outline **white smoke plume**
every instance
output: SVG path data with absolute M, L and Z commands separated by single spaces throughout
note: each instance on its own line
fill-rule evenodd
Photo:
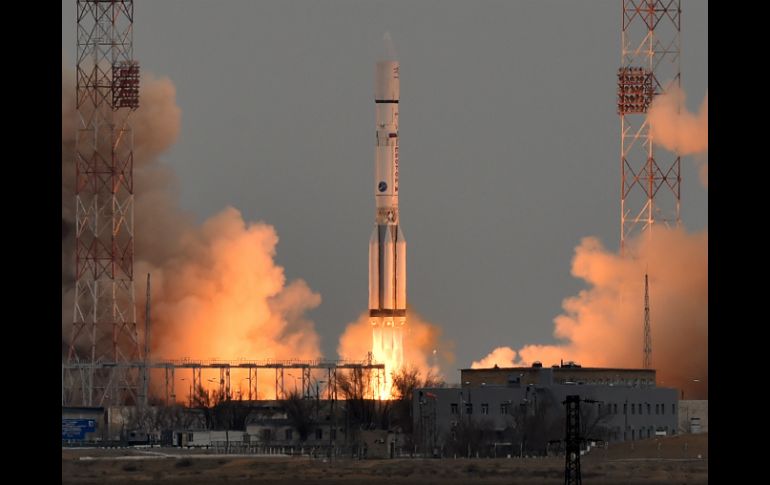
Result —
M 508 347 L 496 349 L 482 360 L 474 363 L 472 367 L 486 367 L 493 363 L 500 365 L 530 365 L 537 360 L 548 366 L 564 361 L 573 360 L 585 366 L 615 366 L 641 368 L 643 355 L 644 276 L 649 273 L 653 368 L 658 369 L 658 385 L 687 389 L 687 395 L 708 395 L 708 232 L 688 233 L 681 229 L 655 229 L 651 238 L 644 234 L 628 244 L 626 258 L 606 250 L 596 238 L 585 238 L 577 248 L 572 263 L 572 275 L 587 282 L 587 289 L 563 301 L 564 312 L 555 319 L 554 337 L 563 343 L 555 345 L 526 345 L 517 352 Z
M 496 347 L 490 354 L 478 361 L 474 361 L 471 366 L 471 368 L 488 368 L 496 366 L 501 367 L 512 367 L 515 366 L 517 352 L 509 347 Z
M 142 77 L 139 108 L 132 116 L 134 136 L 135 238 L 135 282 L 139 327 L 143 329 L 144 284 L 146 272 L 152 273 L 152 353 L 155 358 L 218 358 L 222 359 L 317 358 L 320 354 L 319 337 L 305 313 L 320 304 L 321 297 L 310 289 L 303 280 L 286 281 L 283 270 L 274 260 L 278 238 L 274 228 L 264 222 L 245 222 L 238 210 L 228 207 L 199 226 L 178 206 L 174 172 L 158 158 L 173 145 L 181 129 L 181 111 L 175 101 L 175 87 L 168 78 L 160 78 L 144 73 Z M 73 312 L 74 260 L 74 155 L 76 118 L 73 70 L 62 69 L 62 94 L 62 331 L 63 351 L 69 338 Z M 269 394 L 269 383 L 260 389 Z M 177 395 L 188 395 L 181 388 Z
M 648 116 L 653 142 L 669 150 L 676 152 L 683 156 L 694 155 L 699 168 L 700 179 L 704 186 L 708 186 L 708 163 L 707 159 L 708 145 L 708 93 L 704 98 L 697 113 L 691 113 L 685 108 L 686 94 L 680 87 L 674 85 L 669 87 L 665 93 L 655 97 L 648 112 Z

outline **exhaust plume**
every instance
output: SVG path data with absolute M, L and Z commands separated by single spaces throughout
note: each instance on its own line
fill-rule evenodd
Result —
M 495 366 L 502 367 L 511 367 L 515 366 L 516 355 L 516 351 L 515 351 L 509 347 L 496 347 L 490 354 L 478 361 L 474 361 L 471 366 L 471 368 L 490 368 Z
M 665 93 L 655 97 L 648 112 L 648 119 L 650 126 L 652 139 L 657 144 L 671 151 L 676 152 L 683 156 L 695 155 L 699 168 L 700 179 L 704 186 L 708 186 L 708 165 L 707 161 L 708 141 L 708 94 L 705 95 L 697 114 L 687 111 L 685 106 L 686 94 L 680 87 L 673 85 Z
M 287 283 L 283 268 L 274 261 L 278 237 L 274 228 L 264 222 L 246 222 L 235 208 L 229 207 L 199 225 L 178 207 L 174 172 L 157 158 L 172 146 L 180 131 L 181 112 L 175 101 L 175 87 L 168 78 L 157 78 L 144 72 L 142 76 L 140 106 L 132 116 L 134 136 L 135 236 L 135 260 L 137 320 L 143 322 L 144 294 L 140 286 L 147 272 L 152 273 L 152 354 L 154 359 L 208 358 L 233 359 L 317 358 L 320 354 L 319 339 L 312 323 L 304 314 L 321 303 L 321 298 L 301 278 Z M 72 71 L 63 68 L 62 95 L 62 344 L 64 357 L 72 323 L 74 290 L 74 158 L 76 121 L 74 76 Z M 260 395 L 269 395 L 274 386 L 268 378 L 259 385 Z M 177 382 L 177 394 L 181 399 L 188 395 L 188 382 Z M 240 376 L 232 375 L 233 387 L 238 389 Z
M 576 361 L 585 366 L 616 366 L 640 368 L 642 363 L 644 274 L 649 273 L 653 346 L 652 365 L 657 371 L 658 385 L 685 389 L 688 396 L 706 398 L 708 390 L 708 236 L 707 231 L 691 234 L 681 229 L 656 229 L 650 238 L 646 233 L 628 243 L 626 258 L 606 250 L 595 237 L 584 238 L 576 250 L 572 263 L 572 275 L 587 282 L 589 288 L 563 301 L 564 313 L 555 318 L 554 336 L 564 343 L 556 345 L 527 345 L 519 350 L 516 365 L 530 365 L 535 361 L 541 361 L 545 367 L 559 363 L 561 359 Z M 511 365 L 517 352 L 509 347 L 497 349 L 480 361 L 474 363 L 474 367 L 488 366 L 492 363 Z
M 430 323 L 412 310 L 407 309 L 406 326 L 403 339 L 404 345 L 404 365 L 408 368 L 416 368 L 423 375 L 443 376 L 441 370 L 443 366 L 454 362 L 453 343 L 441 339 L 442 329 L 438 326 Z M 349 323 L 339 341 L 337 352 L 341 359 L 361 360 L 366 359 L 368 354 L 372 349 L 372 330 L 369 321 L 368 313 L 362 313 L 356 321 Z M 388 362 L 383 362 L 386 366 L 386 383 L 383 398 L 391 397 L 392 373 L 400 371 Z M 377 356 L 373 356 L 373 361 L 378 362 Z

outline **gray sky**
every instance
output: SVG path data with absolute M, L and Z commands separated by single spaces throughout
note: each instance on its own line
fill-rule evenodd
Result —
M 615 110 L 616 70 L 620 63 L 620 1 L 220 1 L 165 0 L 135 4 L 134 50 L 143 70 L 170 77 L 177 87 L 177 102 L 182 110 L 182 130 L 177 144 L 162 158 L 178 172 L 181 206 L 203 220 L 231 204 L 249 220 L 261 220 L 275 226 L 280 237 L 277 258 L 289 279 L 302 277 L 324 300 L 310 315 L 321 335 L 324 354 L 333 356 L 343 328 L 367 308 L 367 244 L 373 223 L 374 116 L 373 87 L 374 64 L 384 51 L 383 33 L 391 32 L 401 65 L 400 151 L 400 198 L 402 226 L 408 243 L 408 298 L 410 305 L 455 342 L 456 368 L 468 365 L 497 346 L 553 342 L 553 318 L 561 312 L 561 299 L 575 295 L 584 285 L 569 274 L 573 250 L 583 236 L 595 235 L 613 250 L 619 243 L 619 120 Z M 682 83 L 690 111 L 697 110 L 707 88 L 707 2 L 682 0 Z M 685 157 L 682 166 L 682 218 L 687 229 L 707 227 L 707 191 L 701 186 L 693 160 Z M 75 1 L 66 1 L 62 8 L 62 50 L 75 63 Z

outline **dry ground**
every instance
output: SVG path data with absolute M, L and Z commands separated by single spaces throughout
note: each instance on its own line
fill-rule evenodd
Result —
M 179 457 L 162 457 L 135 450 L 62 450 L 62 484 L 99 484 L 122 485 L 148 483 L 191 485 L 222 483 L 351 485 L 356 484 L 376 485 L 483 484 L 563 484 L 564 458 L 494 459 L 454 459 L 340 460 L 325 462 L 306 458 L 218 456 L 201 457 L 198 451 L 188 457 L 180 450 L 155 448 L 151 452 L 183 455 Z M 633 450 L 629 443 L 612 446 L 607 450 L 595 449 L 581 459 L 584 484 L 706 484 L 708 480 L 708 435 L 682 436 L 634 442 Z

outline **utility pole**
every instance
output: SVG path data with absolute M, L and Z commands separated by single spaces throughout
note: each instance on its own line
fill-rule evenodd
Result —
M 563 403 L 566 407 L 566 426 L 565 441 L 566 448 L 564 485 L 582 485 L 580 461 L 580 446 L 583 442 L 590 441 L 604 441 L 596 439 L 582 437 L 580 429 L 580 404 L 581 400 L 579 395 L 568 395 Z M 587 403 L 601 403 L 602 401 L 583 399 L 582 402 Z

